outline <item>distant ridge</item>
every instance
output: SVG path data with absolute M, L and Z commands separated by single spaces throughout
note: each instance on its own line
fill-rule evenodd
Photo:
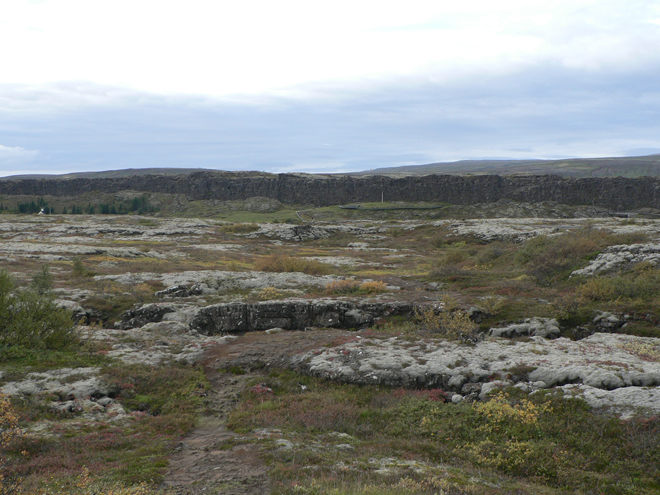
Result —
M 551 160 L 530 159 L 526 160 L 466 160 L 394 167 L 385 167 L 362 171 L 335 174 L 330 172 L 313 174 L 309 173 L 292 174 L 312 177 L 345 176 L 357 177 L 378 175 L 401 176 L 412 176 L 437 174 L 460 175 L 497 175 L 501 176 L 520 175 L 556 175 L 567 178 L 614 177 L 636 178 L 641 177 L 660 177 L 660 153 L 642 156 L 622 157 L 582 158 Z M 0 177 L 0 181 L 11 180 L 20 180 L 105 179 L 160 175 L 167 176 L 183 176 L 201 172 L 206 172 L 235 177 L 262 177 L 278 175 L 265 172 L 253 171 L 223 171 L 215 169 L 193 168 L 130 168 L 126 169 L 92 172 L 79 172 L 64 174 L 25 174 Z
M 660 176 L 660 153 L 645 156 L 625 157 L 584 158 L 553 160 L 465 160 L 453 162 L 443 162 L 430 164 L 380 168 L 347 174 L 353 176 L 376 175 L 417 175 L 440 174 L 511 175 L 517 174 L 540 175 L 554 174 L 564 177 L 584 178 L 589 177 L 627 177 Z
M 148 168 L 136 169 L 131 168 L 126 169 L 92 172 L 80 172 L 64 174 L 28 174 L 0 177 L 0 180 L 21 179 L 66 179 L 87 178 L 91 179 L 96 178 L 116 178 L 147 175 L 185 175 L 196 172 L 207 171 L 215 171 L 215 170 L 199 168 Z

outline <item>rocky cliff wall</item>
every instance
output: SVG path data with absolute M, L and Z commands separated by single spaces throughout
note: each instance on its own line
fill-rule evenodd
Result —
M 124 190 L 140 191 L 150 193 L 184 194 L 191 199 L 241 200 L 258 196 L 276 199 L 286 204 L 312 204 L 318 206 L 381 201 L 381 192 L 387 201 L 431 201 L 462 205 L 495 202 L 502 199 L 525 202 L 551 201 L 571 205 L 592 205 L 615 209 L 630 209 L 646 207 L 660 208 L 660 177 L 632 178 L 566 178 L 550 175 L 506 177 L 491 175 L 472 176 L 444 175 L 411 176 L 405 177 L 374 176 L 362 177 L 289 174 L 255 176 L 206 172 L 177 176 L 158 175 L 91 179 L 40 179 L 0 180 L 0 195 L 71 196 L 89 192 L 115 193 Z

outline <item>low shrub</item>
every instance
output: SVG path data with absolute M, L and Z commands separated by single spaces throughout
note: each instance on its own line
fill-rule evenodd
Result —
M 431 307 L 419 308 L 415 310 L 416 317 L 424 329 L 429 332 L 437 334 L 445 338 L 458 340 L 459 339 L 464 340 L 474 334 L 477 329 L 477 325 L 472 322 L 469 317 L 467 312 L 459 310 L 455 311 L 443 311 L 437 312 Z
M 150 487 L 148 484 L 143 482 L 132 486 L 126 486 L 117 482 L 111 482 L 94 479 L 87 468 L 83 468 L 82 474 L 70 480 L 57 480 L 55 486 L 49 486 L 41 488 L 33 492 L 33 495 L 57 495 L 65 492 L 71 495 L 97 495 L 101 494 L 108 495 L 162 495 L 166 494 L 162 490 Z
M 587 280 L 577 289 L 577 293 L 580 298 L 593 301 L 613 301 L 620 298 L 633 299 L 644 299 L 655 298 L 660 291 L 660 270 L 644 265 L 635 268 L 627 273 L 614 277 L 598 276 L 592 277 Z
M 334 295 L 359 294 L 378 294 L 387 291 L 387 284 L 379 281 L 372 281 L 362 282 L 350 279 L 345 280 L 339 280 L 331 282 L 325 286 L 326 293 Z
M 444 255 L 440 260 L 440 266 L 452 265 L 456 265 L 468 259 L 468 253 L 466 253 L 464 245 L 458 247 L 454 247 L 447 249 Z
M 579 298 L 595 301 L 607 301 L 611 300 L 616 292 L 616 289 L 610 278 L 602 277 L 592 277 L 579 287 L 577 291 Z
M 74 259 L 72 266 L 72 273 L 73 277 L 78 278 L 91 277 L 95 275 L 94 272 L 84 265 L 81 259 L 78 257 Z
M 478 304 L 486 311 L 488 315 L 497 316 L 502 310 L 507 302 L 507 298 L 500 296 L 485 296 Z
M 15 477 L 6 475 L 5 470 L 7 464 L 6 449 L 13 439 L 21 434 L 21 430 L 18 425 L 18 419 L 12 408 L 8 398 L 0 393 L 0 495 L 15 493 L 18 488 L 18 481 Z
M 493 261 L 503 256 L 507 251 L 508 246 L 502 242 L 491 242 L 487 247 L 482 250 L 477 259 L 478 263 L 483 265 Z
M 369 294 L 377 294 L 385 292 L 387 289 L 387 284 L 383 282 L 377 281 L 370 281 L 361 283 L 359 287 L 360 291 Z
M 329 294 L 339 295 L 346 294 L 354 294 L 358 292 L 360 287 L 360 282 L 356 280 L 347 279 L 345 280 L 339 280 L 328 283 L 325 287 L 325 291 Z
M 52 276 L 50 273 L 48 265 L 42 265 L 41 269 L 34 275 L 31 284 L 31 288 L 41 295 L 45 294 L 53 289 L 53 281 Z
M 255 298 L 260 301 L 265 301 L 269 300 L 280 299 L 286 295 L 273 287 L 266 287 L 256 292 Z
M 323 275 L 331 273 L 331 267 L 327 264 L 322 263 L 318 261 L 281 254 L 277 254 L 258 259 L 255 264 L 255 269 L 259 271 L 274 272 L 300 272 L 312 275 Z
M 65 349 L 78 342 L 78 337 L 71 312 L 56 305 L 51 293 L 41 293 L 37 290 L 20 290 L 16 288 L 14 282 L 6 271 L 0 269 L 0 347 L 15 347 L 50 349 Z

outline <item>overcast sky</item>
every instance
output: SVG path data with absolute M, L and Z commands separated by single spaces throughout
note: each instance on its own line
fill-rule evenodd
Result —
M 634 155 L 660 152 L 660 0 L 564 0 L 360 1 L 315 1 L 129 0 L 11 0 L 0 9 L 0 176 L 29 173 L 54 173 L 144 167 L 197 167 L 232 170 L 336 172 L 474 158 L 543 158 Z

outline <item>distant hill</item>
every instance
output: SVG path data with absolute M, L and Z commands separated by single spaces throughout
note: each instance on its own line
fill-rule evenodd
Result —
M 370 170 L 337 174 L 330 173 L 312 174 L 291 174 L 311 177 L 334 176 L 360 176 L 383 175 L 399 176 L 443 174 L 499 175 L 503 176 L 523 174 L 530 175 L 556 175 L 575 178 L 600 177 L 623 177 L 632 178 L 648 176 L 660 177 L 660 154 L 630 157 L 583 158 L 554 160 L 464 160 L 453 162 L 442 162 L 429 164 L 379 168 Z M 264 177 L 277 175 L 264 172 L 251 171 L 232 172 L 198 168 L 146 168 L 136 169 L 125 169 L 94 172 L 80 172 L 65 174 L 28 174 L 0 177 L 0 181 L 19 179 L 106 179 L 153 175 L 178 176 L 187 175 L 199 172 L 209 172 L 234 177 Z
M 98 178 L 116 178 L 147 175 L 184 175 L 196 172 L 207 171 L 213 170 L 198 168 L 152 168 L 134 169 L 130 168 L 128 169 L 114 170 L 95 172 L 81 172 L 65 174 L 33 174 L 17 175 L 5 177 L 0 177 L 0 180 L 19 179 L 51 179 Z
M 446 174 L 510 175 L 517 174 L 540 175 L 556 174 L 565 177 L 583 178 L 588 177 L 627 177 L 660 176 L 660 153 L 646 156 L 628 157 L 594 158 L 586 158 L 551 160 L 468 160 L 417 165 L 381 168 L 346 174 L 351 176 L 374 175 L 413 175 Z

